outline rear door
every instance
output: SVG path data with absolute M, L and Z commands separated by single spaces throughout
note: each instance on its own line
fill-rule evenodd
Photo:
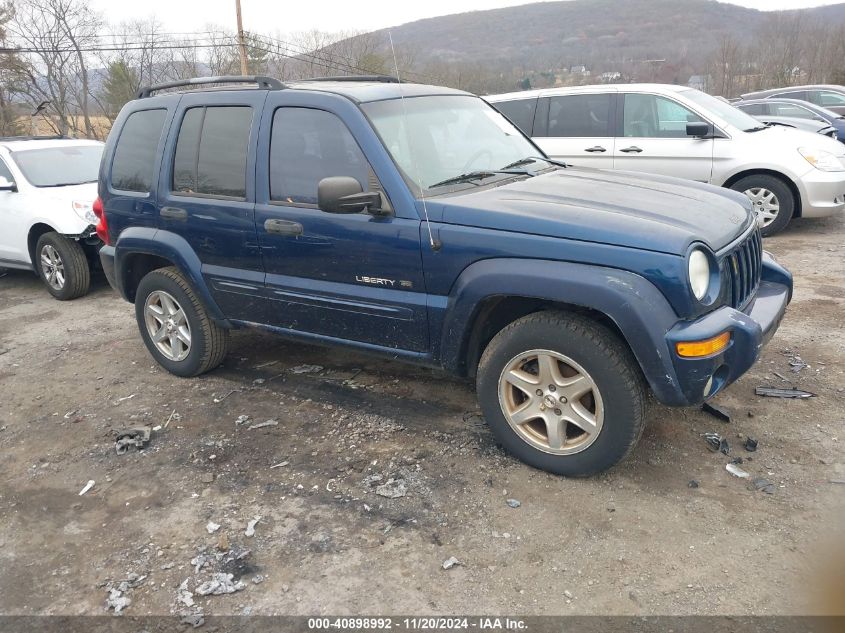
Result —
M 564 95 L 541 98 L 538 107 L 537 119 L 543 123 L 534 127 L 534 140 L 550 157 L 571 163 L 576 166 L 599 168 L 612 168 L 614 164 L 614 140 L 612 134 L 612 127 L 615 111 L 615 92 Z
M 269 96 L 262 124 L 256 221 L 266 275 L 266 323 L 322 339 L 337 339 L 420 353 L 428 350 L 427 308 L 420 249 L 420 220 L 413 209 L 397 209 L 378 217 L 367 213 L 335 214 L 322 211 L 317 204 L 318 184 L 322 178 L 341 176 L 356 178 L 364 191 L 379 191 L 389 207 L 390 197 L 361 147 L 379 142 L 358 108 L 345 98 L 325 95 L 316 108 L 311 97 L 291 91 L 276 91 Z M 355 120 L 355 132 L 344 122 L 348 120 Z
M 514 99 L 492 103 L 495 108 L 503 114 L 527 136 L 531 137 L 533 133 L 535 118 L 537 111 L 538 97 L 530 97 L 522 99 Z
M 704 182 L 709 182 L 712 173 L 713 153 L 713 140 L 686 136 L 686 123 L 705 121 L 681 103 L 665 96 L 642 93 L 625 93 L 620 95 L 620 132 L 615 145 L 614 168 L 620 170 L 638 171 L 671 176 Z
M 249 319 L 260 307 L 264 273 L 255 225 L 255 147 L 257 143 L 261 111 L 267 90 L 203 92 L 183 95 L 176 112 L 166 146 L 159 184 L 158 209 L 158 227 L 182 237 L 199 258 L 203 275 L 215 300 L 229 319 Z

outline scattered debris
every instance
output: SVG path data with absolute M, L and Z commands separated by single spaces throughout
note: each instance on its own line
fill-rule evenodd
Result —
M 270 466 L 270 469 L 273 469 L 286 466 L 291 462 L 288 461 L 284 461 Z
M 568 590 L 564 590 L 563 595 L 564 593 L 565 598 L 566 598 L 569 600 L 573 599 L 574 596 L 573 596 L 572 592 Z
M 515 499 L 511 498 L 506 500 L 506 503 L 509 507 L 514 508 L 518 508 L 521 506 L 521 502 Z
M 78 494 L 78 496 L 82 496 L 86 494 L 95 485 L 95 481 L 93 480 L 89 480 L 85 486 L 83 488 Z
M 240 391 L 239 389 L 232 389 L 219 398 L 213 398 L 213 402 L 216 404 L 221 402 L 234 393 Z
M 723 408 L 717 406 L 708 402 L 704 402 L 701 406 L 701 410 L 727 423 L 731 422 L 731 415 Z
M 737 477 L 741 478 L 746 479 L 750 477 L 749 473 L 733 463 L 728 463 L 726 466 L 726 470 L 731 474 Z
M 829 483 L 836 484 L 845 484 L 845 479 L 831 479 L 830 478 Z
M 771 373 L 778 378 L 785 382 L 789 382 L 789 380 L 781 374 L 777 372 L 773 371 Z
M 145 427 L 135 427 L 119 431 L 115 431 L 115 450 L 118 455 L 122 455 L 128 452 L 129 449 L 132 445 L 141 451 L 149 441 L 151 433 L 151 428 L 147 426 Z
M 190 614 L 181 616 L 180 623 L 188 625 L 195 629 L 203 626 L 205 622 L 204 618 L 202 614 Z
M 137 396 L 135 395 L 137 394 L 132 394 L 126 397 L 118 398 L 115 402 L 119 403 L 124 401 L 132 399 Z
M 386 482 L 375 489 L 377 495 L 388 498 L 397 498 L 404 497 L 407 492 L 407 485 L 403 479 L 399 479 L 390 478 Z
M 212 534 L 216 532 L 220 529 L 221 525 L 216 523 L 212 521 L 209 521 L 206 526 L 206 529 L 209 534 Z
M 455 557 L 453 556 L 446 560 L 442 563 L 442 567 L 444 570 L 448 570 L 456 566 L 459 566 L 463 564 Z
M 260 369 L 269 366 L 275 365 L 278 361 L 277 360 L 273 360 L 254 366 L 254 369 Z
M 188 588 L 188 584 L 191 578 L 186 578 L 180 585 L 177 591 L 176 602 L 188 607 L 194 606 L 193 593 Z
M 255 532 L 255 527 L 262 518 L 259 516 L 249 521 L 247 527 L 245 531 L 245 536 L 250 537 L 254 536 Z
M 244 425 L 251 421 L 251 417 L 248 415 L 243 414 L 245 415 L 239 415 L 235 422 L 236 426 L 239 426 Z
M 247 430 L 251 430 L 263 428 L 272 426 L 276 426 L 280 423 L 275 419 L 271 419 L 264 422 L 259 423 L 250 425 Z
M 717 433 L 710 432 L 703 435 L 711 452 L 720 452 L 727 455 L 730 451 L 728 440 Z
M 750 436 L 746 438 L 744 445 L 745 450 L 749 452 L 756 452 L 758 445 L 758 441 Z
M 700 487 L 700 483 L 697 479 L 693 479 L 688 482 L 688 487 L 691 488 L 695 489 Z
M 224 552 L 229 551 L 230 547 L 228 537 L 226 532 L 222 532 L 220 535 L 216 546 L 219 551 Z
M 785 389 L 766 387 L 755 387 L 755 394 L 761 396 L 794 399 L 803 399 L 812 397 L 816 397 L 816 394 L 809 392 L 793 388 Z
M 776 490 L 776 486 L 768 480 L 764 478 L 756 478 L 751 481 L 755 489 L 755 490 L 762 491 L 768 494 L 774 494 Z
M 743 463 L 744 461 L 742 457 L 740 456 L 733 458 L 730 463 L 738 465 Z
M 294 374 L 302 374 L 317 373 L 323 370 L 323 366 L 315 365 L 304 364 L 294 367 L 290 368 L 289 371 Z
M 171 411 L 171 413 L 166 422 L 164 423 L 163 428 L 166 430 L 172 419 L 177 421 L 181 419 L 181 415 L 177 413 L 175 409 Z
M 106 610 L 113 609 L 116 615 L 118 614 L 124 609 L 128 607 L 131 603 L 131 599 L 123 594 L 123 592 L 116 588 L 111 588 L 106 602 Z
M 784 349 L 781 353 L 789 357 L 789 363 L 792 372 L 799 373 L 802 369 L 811 367 L 803 360 L 799 354 L 795 353 L 788 349 Z
M 258 584 L 262 583 L 265 579 L 263 575 L 259 574 L 257 575 L 256 575 L 251 579 L 253 584 Z
M 240 580 L 236 582 L 233 581 L 234 575 L 230 573 L 218 573 L 213 574 L 212 579 L 205 582 L 198 586 L 196 590 L 196 594 L 201 596 L 230 594 L 244 589 L 247 586 Z
M 253 384 L 256 385 L 260 385 L 265 383 L 265 379 L 262 378 L 258 378 L 258 379 L 253 380 Z

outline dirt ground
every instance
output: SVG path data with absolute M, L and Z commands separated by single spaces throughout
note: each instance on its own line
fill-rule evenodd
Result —
M 441 373 L 346 352 L 292 344 L 256 331 L 235 332 L 224 367 L 198 379 L 178 379 L 153 364 L 137 334 L 133 310 L 98 277 L 89 296 L 69 303 L 54 302 L 33 275 L 9 270 L 0 280 L 0 614 L 103 614 L 109 597 L 128 614 L 638 614 L 798 614 L 823 612 L 832 584 L 824 567 L 841 554 L 845 481 L 845 218 L 800 222 L 765 244 L 796 276 L 796 294 L 782 327 L 754 368 L 715 400 L 734 416 L 730 425 L 696 409 L 674 410 L 652 403 L 643 439 L 629 460 L 606 474 L 586 480 L 564 479 L 531 469 L 502 453 L 479 415 L 472 385 Z M 145 450 L 116 455 L 113 432 L 136 425 L 162 425 Z M 755 397 L 754 387 L 792 385 L 818 394 L 808 401 Z M 771 495 L 726 472 L 725 465 L 738 455 L 752 477 L 765 477 L 775 485 Z M 730 456 L 708 452 L 702 433 L 721 432 L 730 441 Z M 742 449 L 748 434 L 760 440 L 755 454 Z M 452 556 L 461 563 L 446 571 L 441 565 Z M 78 495 L 90 479 L 96 483 L 83 497 Z M 796 354 L 810 367 L 793 367 Z M 253 537 L 244 533 L 256 516 Z M 269 419 L 278 424 L 250 428 Z

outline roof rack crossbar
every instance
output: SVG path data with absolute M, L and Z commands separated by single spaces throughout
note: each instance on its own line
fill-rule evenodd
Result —
M 149 97 L 155 92 L 166 89 L 189 86 L 193 86 L 224 83 L 256 83 L 259 89 L 274 90 L 280 90 L 285 88 L 284 84 L 274 78 L 263 76 L 212 76 L 208 77 L 199 77 L 176 81 L 163 83 L 142 87 L 137 93 L 136 98 L 141 99 Z
M 300 80 L 303 81 L 313 81 L 318 82 L 322 81 L 329 82 L 354 82 L 359 81 L 389 83 L 400 83 L 400 80 L 396 77 L 385 75 L 348 75 L 344 76 L 332 76 L 311 78 Z

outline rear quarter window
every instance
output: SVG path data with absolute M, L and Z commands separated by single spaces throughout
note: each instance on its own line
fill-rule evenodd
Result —
M 149 193 L 151 186 L 156 155 L 167 113 L 165 109 L 134 111 L 127 119 L 119 135 L 112 162 L 111 177 L 111 188 L 126 191 Z
M 531 136 L 538 99 L 536 98 L 511 100 L 494 103 L 492 104 L 497 110 L 503 114 L 523 132 L 528 136 Z

